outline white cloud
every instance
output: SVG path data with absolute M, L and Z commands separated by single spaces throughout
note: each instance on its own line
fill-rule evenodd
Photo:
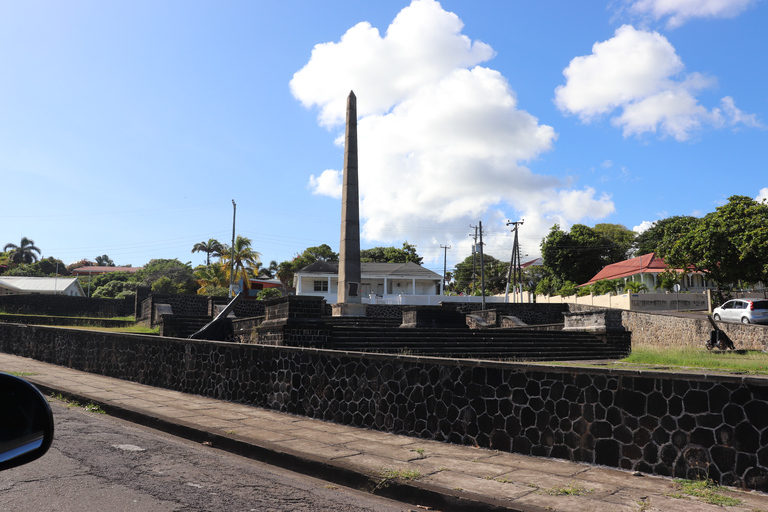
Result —
M 309 179 L 309 186 L 312 190 L 313 194 L 325 195 L 333 198 L 340 199 L 342 196 L 342 173 L 335 170 L 326 170 L 318 177 L 311 175 Z
M 648 15 L 657 20 L 667 18 L 667 26 L 674 29 L 692 18 L 728 18 L 735 17 L 757 2 L 759 0 L 635 0 L 630 7 L 630 12 L 643 15 Z
M 320 125 L 342 127 L 346 98 L 351 88 L 357 96 L 359 148 L 359 175 L 363 239 L 370 241 L 393 242 L 407 238 L 409 242 L 433 245 L 452 244 L 457 248 L 466 245 L 467 228 L 482 219 L 487 228 L 501 228 L 508 217 L 526 217 L 526 232 L 544 235 L 555 221 L 565 225 L 587 218 L 599 219 L 615 211 L 611 199 L 591 189 L 574 190 L 557 178 L 533 173 L 525 164 L 552 148 L 557 135 L 552 127 L 540 123 L 536 117 L 520 109 L 514 92 L 500 72 L 477 65 L 493 56 L 493 49 L 462 34 L 463 23 L 455 14 L 446 12 L 434 0 L 415 0 L 398 14 L 383 37 L 366 22 L 354 26 L 338 42 L 316 45 L 309 62 L 292 78 L 291 91 L 305 105 L 318 107 Z M 318 178 L 311 176 L 309 185 L 314 192 L 338 197 L 339 171 L 326 171 Z M 509 239 L 508 228 L 496 229 Z M 336 141 L 343 146 L 343 136 Z
M 437 1 L 415 1 L 399 13 L 387 30 L 385 37 L 381 37 L 379 31 L 366 22 L 361 22 L 347 31 L 337 43 L 330 42 L 316 45 L 308 63 L 295 74 L 290 84 L 293 95 L 306 107 L 320 106 L 320 124 L 329 125 L 344 122 L 346 104 L 345 99 L 350 90 L 362 93 L 364 99 L 357 108 L 360 116 L 385 113 L 394 105 L 402 101 L 424 86 L 433 83 L 458 68 L 467 68 L 488 60 L 494 55 L 491 47 L 479 41 L 473 42 L 461 32 L 463 24 L 455 14 L 444 11 Z
M 642 221 L 641 224 L 632 228 L 632 231 L 636 233 L 636 234 L 640 234 L 646 231 L 652 227 L 656 224 L 656 221 Z
M 768 202 L 768 187 L 764 188 L 762 188 L 759 192 L 757 198 L 756 196 L 755 201 L 764 201 Z
M 693 132 L 707 126 L 715 127 L 744 125 L 749 127 L 760 126 L 754 115 L 746 114 L 736 108 L 732 98 L 727 96 L 722 99 L 720 108 L 709 110 L 698 102 L 695 93 L 714 84 L 714 80 L 698 73 L 683 75 L 684 65 L 671 43 L 660 33 L 638 30 L 628 24 L 617 29 L 613 38 L 593 44 L 591 55 L 575 57 L 563 72 L 567 83 L 555 89 L 555 103 L 563 113 L 578 115 L 583 122 L 589 123 L 620 108 L 620 113 L 610 120 L 613 125 L 622 129 L 625 137 L 647 133 L 657 133 L 662 136 L 671 136 L 680 141 L 687 140 Z

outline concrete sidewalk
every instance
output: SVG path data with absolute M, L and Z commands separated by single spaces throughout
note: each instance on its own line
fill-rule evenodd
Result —
M 677 488 L 672 479 L 638 475 L 615 469 L 448 444 L 351 427 L 138 384 L 52 365 L 25 358 L 0 354 L 0 371 L 19 374 L 48 393 L 58 393 L 81 402 L 98 404 L 109 414 L 222 449 L 344 485 L 372 490 L 379 494 L 410 503 L 413 510 L 473 510 L 628 512 L 723 511 L 723 507 L 686 496 Z M 768 494 L 723 488 L 719 493 L 742 501 L 739 505 L 726 507 L 728 511 L 768 512 Z

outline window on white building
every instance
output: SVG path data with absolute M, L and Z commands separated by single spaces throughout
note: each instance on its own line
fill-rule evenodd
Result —
M 327 292 L 328 290 L 328 283 L 329 282 L 325 281 L 316 280 L 315 282 L 314 280 L 314 291 L 317 292 Z

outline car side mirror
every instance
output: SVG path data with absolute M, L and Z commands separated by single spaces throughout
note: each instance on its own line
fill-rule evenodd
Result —
M 0 470 L 12 468 L 33 461 L 47 452 L 53 440 L 54 428 L 52 411 L 44 395 L 30 383 L 16 376 L 0 373 Z

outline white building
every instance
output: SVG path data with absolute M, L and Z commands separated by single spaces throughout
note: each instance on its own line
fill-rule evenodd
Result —
M 372 302 L 377 300 L 403 296 L 439 296 L 442 292 L 442 276 L 415 263 L 361 263 L 361 296 L 364 302 Z M 294 285 L 297 295 L 311 295 L 324 297 L 328 303 L 335 303 L 337 299 L 338 279 L 338 262 L 318 261 L 294 273 Z
M 0 275 L 0 295 L 31 294 L 54 295 L 62 295 L 84 297 L 85 293 L 79 283 L 78 279 L 73 277 L 37 277 L 3 276 Z

